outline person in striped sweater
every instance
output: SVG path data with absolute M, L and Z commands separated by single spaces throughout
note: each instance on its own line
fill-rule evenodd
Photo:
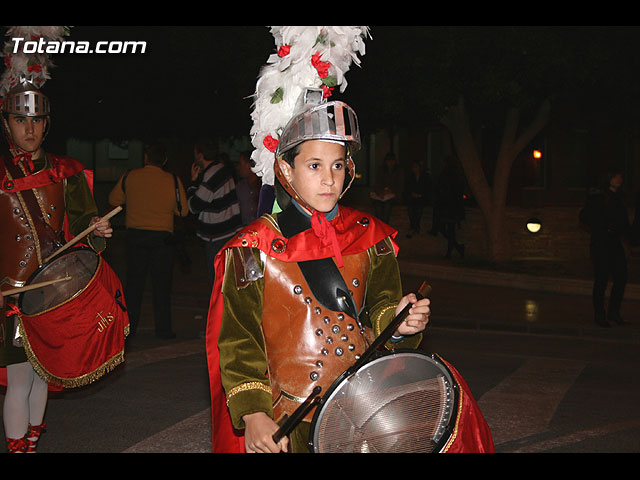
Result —
M 194 146 L 194 162 L 191 169 L 191 177 L 192 183 L 187 190 L 188 204 L 190 212 L 197 215 L 197 227 L 196 234 L 204 243 L 205 254 L 209 276 L 210 286 L 214 285 L 214 259 L 217 253 L 231 237 L 241 229 L 242 223 L 239 203 L 237 198 L 234 178 L 232 169 L 219 159 L 215 142 L 208 139 L 203 139 L 196 142 Z

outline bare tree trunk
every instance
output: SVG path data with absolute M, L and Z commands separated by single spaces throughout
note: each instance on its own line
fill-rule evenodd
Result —
M 518 134 L 520 119 L 519 111 L 515 108 L 509 109 L 506 115 L 505 125 L 493 177 L 493 186 L 489 186 L 477 147 L 471 134 L 468 116 L 463 99 L 460 98 L 457 105 L 450 107 L 441 121 L 450 131 L 456 152 L 461 162 L 470 188 L 482 213 L 485 221 L 488 256 L 493 261 L 501 261 L 510 258 L 508 235 L 504 228 L 505 222 L 506 201 L 511 170 L 513 163 L 517 156 L 548 122 L 550 103 L 547 99 L 542 103 L 534 120 Z

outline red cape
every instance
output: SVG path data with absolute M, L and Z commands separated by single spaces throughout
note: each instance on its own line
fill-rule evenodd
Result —
M 263 217 L 245 228 L 231 239 L 216 256 L 215 265 L 215 283 L 211 295 L 206 332 L 206 348 L 210 382 L 212 409 L 212 445 L 214 453 L 245 453 L 243 432 L 233 428 L 227 406 L 225 393 L 222 387 L 219 363 L 219 353 L 217 342 L 222 318 L 223 300 L 221 293 L 222 282 L 225 271 L 225 249 L 238 246 L 250 246 L 282 260 L 296 262 L 329 257 L 334 256 L 331 245 L 322 246 L 311 229 L 302 232 L 289 239 L 279 235 L 269 227 L 269 222 Z M 386 237 L 395 238 L 397 232 L 389 226 L 369 215 L 347 207 L 339 206 L 339 216 L 332 220 L 343 255 L 347 255 L 359 253 L 373 246 Z M 493 451 L 493 444 L 489 430 L 466 384 L 458 372 L 451 366 L 452 371 L 458 380 L 462 390 L 460 414 L 461 418 L 470 420 L 461 422 L 461 426 L 456 431 L 456 437 L 447 447 L 447 451 L 453 452 L 464 451 Z M 278 253 L 272 246 L 279 250 L 286 244 L 283 251 Z M 365 218 L 369 222 L 361 222 Z

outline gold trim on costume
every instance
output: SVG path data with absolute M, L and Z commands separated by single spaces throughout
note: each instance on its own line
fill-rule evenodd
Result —
M 296 396 L 286 391 L 281 389 L 281 392 L 282 396 L 292 401 L 299 403 L 303 403 L 306 399 L 306 398 Z
M 124 362 L 124 349 L 112 357 L 92 372 L 73 378 L 61 378 L 54 375 L 44 368 L 38 360 L 31 347 L 23 327 L 21 315 L 19 318 L 19 331 L 23 341 L 23 345 L 27 358 L 38 375 L 46 381 L 67 388 L 74 388 L 87 385 L 97 380 L 114 369 L 120 364 Z M 130 327 L 128 323 L 123 331 L 126 338 L 129 335 Z
M 25 286 L 26 282 L 26 280 L 22 281 L 15 280 L 12 278 L 8 276 L 7 276 L 0 281 L 0 285 L 4 285 L 7 284 L 13 287 L 19 288 Z
M 272 393 L 270 387 L 260 382 L 248 382 L 239 385 L 231 389 L 227 395 L 227 404 L 232 397 L 237 394 L 241 392 L 252 390 L 261 390 L 271 395 Z
M 391 304 L 383 308 L 377 316 L 374 323 L 373 327 L 374 329 L 375 337 L 377 337 L 381 334 L 382 330 L 380 326 L 381 317 L 389 310 L 392 309 L 396 309 L 398 304 L 396 302 L 395 304 Z
M 449 440 L 445 446 L 441 451 L 442 453 L 446 453 L 450 448 L 453 444 L 457 436 L 461 417 L 462 413 L 464 392 L 462 388 L 458 388 L 459 397 L 458 406 L 455 424 L 454 425 L 453 431 Z M 455 382 L 459 385 L 459 381 L 456 375 L 451 370 L 451 374 Z
M 263 216 L 259 219 L 264 221 L 272 227 L 272 229 L 279 233 L 281 233 L 279 226 L 276 221 L 272 214 L 263 214 Z

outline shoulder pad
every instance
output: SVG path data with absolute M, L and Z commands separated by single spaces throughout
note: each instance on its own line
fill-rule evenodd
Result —
M 235 272 L 236 286 L 238 289 L 245 288 L 248 284 L 257 280 L 263 277 L 263 273 L 254 256 L 251 248 L 247 247 L 237 247 L 231 249 L 232 253 Z
M 393 252 L 393 248 L 389 245 L 388 241 L 388 237 L 387 237 L 378 242 L 375 246 L 375 252 L 377 256 L 387 255 Z

